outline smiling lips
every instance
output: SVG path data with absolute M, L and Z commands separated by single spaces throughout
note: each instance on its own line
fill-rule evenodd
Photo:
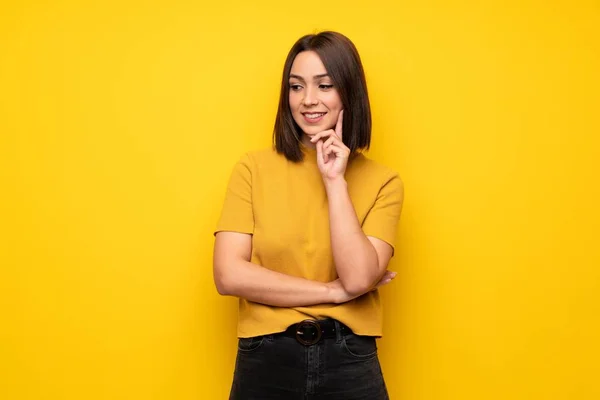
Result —
M 304 112 L 306 113 L 302 113 L 306 122 L 311 123 L 316 123 L 320 121 L 326 113 L 327 112 Z

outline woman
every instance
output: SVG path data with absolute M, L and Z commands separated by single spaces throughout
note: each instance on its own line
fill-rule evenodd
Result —
M 280 99 L 274 130 L 274 149 L 248 153 L 236 164 L 230 180 L 221 217 L 217 225 L 214 258 L 214 277 L 219 294 L 239 297 L 238 352 L 230 399 L 387 399 L 388 395 L 377 356 L 376 338 L 382 335 L 382 312 L 377 288 L 390 282 L 396 274 L 385 270 L 393 253 L 393 244 L 403 201 L 403 185 L 397 174 L 367 158 L 359 151 L 370 147 L 371 116 L 363 68 L 355 47 L 348 38 L 334 31 L 301 37 L 289 52 L 284 68 Z

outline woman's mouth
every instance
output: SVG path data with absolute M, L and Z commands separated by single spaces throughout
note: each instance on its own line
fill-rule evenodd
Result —
M 302 113 L 304 118 L 307 123 L 316 123 L 320 121 L 326 113 L 327 112 L 313 112 L 309 113 Z

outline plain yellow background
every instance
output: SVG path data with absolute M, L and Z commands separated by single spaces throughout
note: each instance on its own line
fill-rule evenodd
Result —
M 600 282 L 599 217 L 600 4 L 596 1 L 397 1 L 255 2 L 133 1 L 114 2 L 44 1 L 4 1 L 0 7 L 0 307 L 0 398 L 8 400 L 225 399 L 231 382 L 235 352 L 236 300 L 217 296 L 211 273 L 213 234 L 231 167 L 244 151 L 270 146 L 284 57 L 294 41 L 303 34 L 325 29 L 341 30 L 355 42 L 364 60 L 372 102 L 374 126 L 371 156 L 399 171 L 405 183 L 406 199 L 392 269 L 400 272 L 394 283 L 382 291 L 385 303 L 384 339 L 379 342 L 381 361 L 392 399 L 420 400 L 515 399 L 591 400 L 600 398 Z

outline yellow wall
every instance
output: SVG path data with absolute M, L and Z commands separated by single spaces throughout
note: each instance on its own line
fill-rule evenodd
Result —
M 390 1 L 262 2 L 138 1 L 113 2 L 14 1 L 0 5 L 0 310 L 0 398 L 9 400 L 224 399 L 228 393 L 235 353 L 236 300 L 217 296 L 211 277 L 212 233 L 232 165 L 244 151 L 269 145 L 284 57 L 299 35 L 321 29 L 337 29 L 352 38 L 361 52 L 369 80 L 374 116 L 373 157 L 401 171 L 406 187 L 406 202 L 399 237 L 400 249 L 391 267 L 401 274 L 384 292 L 386 338 L 380 342 L 381 359 L 392 398 L 413 400 L 522 399 L 599 399 L 600 284 L 599 215 L 600 4 L 596 1 Z

